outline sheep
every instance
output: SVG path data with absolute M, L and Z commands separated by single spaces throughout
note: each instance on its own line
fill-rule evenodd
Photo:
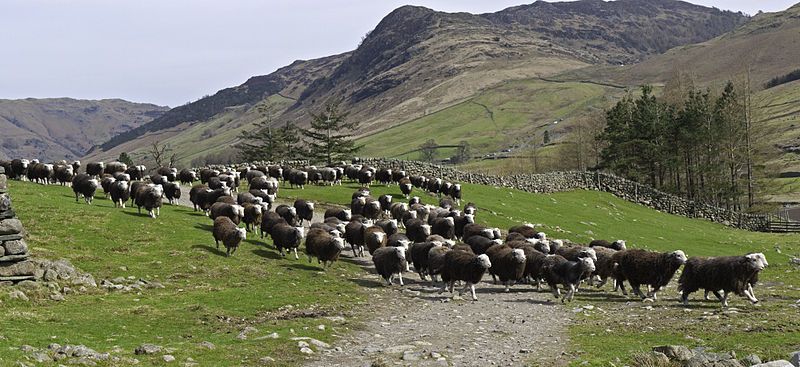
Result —
M 167 182 L 162 185 L 164 189 L 164 196 L 168 199 L 168 203 L 172 205 L 176 205 L 181 196 L 181 189 L 179 185 L 173 182 Z
M 478 255 L 483 254 L 490 248 L 494 246 L 503 244 L 502 240 L 496 239 L 490 239 L 486 237 L 478 235 L 476 235 L 466 239 L 464 242 L 469 245 L 473 252 Z
M 471 202 L 470 202 L 466 204 L 463 209 L 464 214 L 470 214 L 475 215 L 477 211 L 477 208 L 475 204 Z
M 358 257 L 363 256 L 364 238 L 364 234 L 366 227 L 364 224 L 358 221 L 350 221 L 345 227 L 345 238 L 346 242 L 350 244 L 353 252 L 353 256 Z
M 398 220 L 402 223 L 402 220 L 405 213 L 409 212 L 409 208 L 407 204 L 395 202 L 391 204 L 390 210 L 390 214 L 391 218 Z
M 417 196 L 412 197 L 408 198 L 408 205 L 410 206 L 416 204 L 421 204 L 421 199 Z
M 179 173 L 178 177 L 181 184 L 191 184 L 197 180 L 197 173 L 194 171 L 186 169 L 182 169 Z
M 73 177 L 74 179 L 75 172 L 73 167 L 69 165 L 59 165 L 54 168 L 54 178 L 59 184 L 63 186 L 67 184 L 71 184 Z
M 221 182 L 222 182 L 234 192 L 238 192 L 239 182 L 238 172 L 227 172 L 229 173 L 221 174 L 218 176 Z
M 444 265 L 444 258 L 446 253 L 452 250 L 445 246 L 434 246 L 429 250 L 428 255 L 428 273 L 431 277 L 431 281 L 435 282 L 437 281 L 436 276 L 440 274 L 442 269 Z
M 120 181 L 130 181 L 131 179 L 130 175 L 126 173 L 121 172 L 117 172 L 113 174 L 112 175 L 112 176 L 115 180 Z
M 412 243 L 412 242 L 405 234 L 401 233 L 395 233 L 388 236 L 387 242 L 386 246 L 391 247 L 404 247 L 408 249 Z
M 387 237 L 392 235 L 398 232 L 398 224 L 397 220 L 391 219 L 392 220 L 386 219 L 388 220 L 380 220 L 375 222 L 374 225 L 379 227 L 386 233 Z
M 427 183 L 427 185 L 426 190 L 431 193 L 436 194 L 440 194 L 441 187 L 443 183 L 442 179 L 436 178 L 431 178 Z
M 262 190 L 250 189 L 248 192 L 249 194 L 262 199 L 262 203 L 266 203 L 269 209 L 271 209 L 277 197 L 277 194 L 270 194 L 268 190 Z
M 366 205 L 366 203 L 367 197 L 362 197 L 361 196 L 353 198 L 350 205 L 351 213 L 355 215 L 361 215 L 363 214 L 363 210 Z
M 228 187 L 226 183 L 221 180 L 220 176 L 212 176 L 214 177 L 209 177 L 206 183 L 210 189 L 214 190 L 226 187 Z M 166 179 L 159 175 L 155 175 L 151 176 L 151 178 L 155 183 L 155 177 L 157 177 L 161 180 L 167 181 L 166 180 Z
M 653 252 L 640 249 L 631 249 L 615 253 L 612 259 L 617 264 L 614 275 L 617 284 L 622 290 L 623 294 L 627 295 L 623 281 L 628 280 L 635 294 L 639 295 L 642 299 L 651 298 L 654 300 L 657 298 L 656 293 L 663 287 L 667 285 L 679 267 L 685 263 L 687 259 L 685 253 L 680 250 L 662 253 Z M 639 288 L 641 284 L 647 284 L 653 287 L 650 294 L 646 295 L 641 292 Z
M 548 241 L 549 245 L 550 249 L 549 254 L 555 254 L 562 246 L 563 248 L 563 241 L 559 239 L 553 239 L 555 240 L 550 240 Z M 548 240 L 541 240 L 543 241 L 547 241 Z
M 714 292 L 720 301 L 723 307 L 728 307 L 728 298 L 730 292 L 746 297 L 754 304 L 760 302 L 753 293 L 753 280 L 768 264 L 763 254 L 759 253 L 752 253 L 742 256 L 731 256 L 704 258 L 700 257 L 694 257 L 686 261 L 683 271 L 678 281 L 678 289 L 681 293 L 681 300 L 684 305 L 688 305 L 688 295 L 699 289 Z M 718 295 L 719 290 L 723 290 L 723 296 Z
M 381 204 L 377 201 L 376 201 L 371 198 L 366 198 L 365 203 L 360 214 L 366 218 L 374 221 L 378 219 L 382 215 Z
M 197 192 L 196 197 L 197 202 L 197 206 L 208 215 L 208 212 L 210 208 L 220 197 L 225 196 L 230 196 L 230 188 L 215 189 L 217 190 L 206 189 L 206 190 Z
M 112 184 L 110 188 L 110 192 L 111 198 L 114 203 L 115 207 L 125 208 L 125 203 L 130 199 L 131 195 L 130 187 L 129 182 L 125 181 L 117 181 Z
M 266 172 L 268 176 L 276 179 L 276 180 L 284 178 L 283 177 L 283 170 L 280 166 L 274 165 L 272 165 L 268 167 Z M 259 171 L 255 171 L 260 173 L 263 175 L 264 173 Z M 249 183 L 249 179 L 248 177 L 248 181 Z
M 200 206 L 200 193 L 209 190 L 206 184 L 199 184 L 194 186 L 190 190 L 189 196 L 190 200 L 193 204 L 194 211 L 198 210 Z
M 312 261 L 312 257 L 317 257 L 319 263 L 323 264 L 323 270 L 325 270 L 337 260 L 341 252 L 344 248 L 344 240 L 340 237 L 331 235 L 329 232 L 323 229 L 315 229 L 311 228 L 308 233 L 305 241 L 306 253 L 309 263 Z
M 464 229 L 466 225 L 475 223 L 473 214 L 464 214 L 459 216 L 454 217 L 454 234 L 455 238 L 459 239 L 463 238 L 464 233 Z
M 392 181 L 392 170 L 387 168 L 380 168 L 375 174 L 375 179 L 382 184 L 389 185 Z
M 542 272 L 546 282 L 550 287 L 555 298 L 560 298 L 560 291 L 557 285 L 563 285 L 568 292 L 562 299 L 562 303 L 566 301 L 572 301 L 575 292 L 581 279 L 595 271 L 595 265 L 593 260 L 589 257 L 581 258 L 577 261 L 570 261 L 559 255 L 547 255 L 542 266 Z
M 261 223 L 259 228 L 260 230 L 261 238 L 263 238 L 267 235 L 271 236 L 274 227 L 279 224 L 284 224 L 288 225 L 285 219 L 284 219 L 277 213 L 269 211 L 262 214 Z
M 597 259 L 596 264 L 596 270 L 593 275 L 599 278 L 600 282 L 595 286 L 600 289 L 607 281 L 610 277 L 612 281 L 613 290 L 617 290 L 617 286 L 613 276 L 615 265 L 614 266 L 613 256 L 617 251 L 613 249 L 605 247 L 594 247 Z
M 104 173 L 105 166 L 104 162 L 91 162 L 86 164 L 86 172 L 89 176 L 98 177 L 102 174 Z
M 515 249 L 521 249 L 525 255 L 526 261 L 524 272 L 522 277 L 530 282 L 535 282 L 537 289 L 540 289 L 540 285 L 542 277 L 542 273 L 541 268 L 548 253 L 537 250 L 530 242 L 524 241 L 515 241 L 507 242 L 508 247 Z
M 402 177 L 398 182 L 398 184 L 400 188 L 402 194 L 408 199 L 411 194 L 413 190 L 413 186 L 409 178 L 407 177 Z
M 263 203 L 263 199 L 252 194 L 248 192 L 239 192 L 238 194 L 237 192 L 236 202 L 238 205 L 242 205 L 246 203 L 249 204 L 255 204 L 259 205 Z
M 126 175 L 127 173 L 131 179 L 136 181 L 144 179 L 145 175 L 145 169 L 147 169 L 143 166 L 131 166 L 125 171 Z
M 279 185 L 278 181 L 274 178 L 263 176 L 259 176 L 257 177 L 253 177 L 249 182 L 249 190 L 267 190 L 268 194 L 273 194 L 277 193 Z
M 239 225 L 244 217 L 244 207 L 240 206 L 236 204 L 232 204 L 223 202 L 216 202 L 212 204 L 209 210 L 209 217 L 213 220 L 220 216 L 225 216 L 231 219 L 231 221 L 237 225 Z
M 526 258 L 523 249 L 515 249 L 505 245 L 500 245 L 489 248 L 486 253 L 493 265 L 489 270 L 493 278 L 497 277 L 505 287 L 506 292 L 510 291 L 510 286 L 523 278 L 526 267 Z
M 474 254 L 474 253 L 470 246 L 462 242 L 457 242 L 452 248 L 452 250 L 462 251 Z
M 453 184 L 449 189 L 448 195 L 456 202 L 456 205 L 459 205 L 462 197 L 462 192 L 461 185 L 459 184 Z
M 286 224 L 279 223 L 273 227 L 271 236 L 273 240 L 273 243 L 280 252 L 281 256 L 285 257 L 284 250 L 292 250 L 294 253 L 296 261 L 300 258 L 297 253 L 297 249 L 304 238 L 304 231 L 303 227 L 296 227 Z
M 578 258 L 586 257 L 590 257 L 593 261 L 597 262 L 596 250 L 590 247 L 578 246 L 563 246 L 556 250 L 555 254 L 562 256 L 568 260 L 573 261 L 577 261 Z
M 417 218 L 424 221 L 427 221 L 429 217 L 430 213 L 430 208 L 424 205 L 420 204 L 409 204 L 409 209 L 416 212 L 417 214 Z
M 377 248 L 385 247 L 387 242 L 387 235 L 380 226 L 372 226 L 368 227 L 364 230 L 364 243 L 367 248 L 371 256 Z
M 254 178 L 267 176 L 266 175 L 263 171 L 256 169 L 250 169 L 244 174 L 245 178 L 248 182 L 250 184 L 253 182 Z M 282 179 L 282 176 L 283 172 L 281 169 L 281 176 L 277 177 L 274 178 L 278 179 Z
M 431 233 L 439 235 L 446 239 L 451 240 L 455 238 L 455 222 L 453 217 L 446 217 L 444 218 L 438 218 L 434 219 L 431 225 Z
M 302 225 L 304 220 L 311 222 L 313 218 L 314 210 L 314 203 L 301 199 L 297 199 L 293 204 L 293 208 L 294 206 L 297 216 L 300 225 Z
M 531 239 L 536 238 L 537 232 L 534 225 L 529 223 L 525 223 L 525 224 L 512 227 L 508 229 L 509 234 L 514 233 L 519 233 L 527 239 Z
M 297 214 L 297 209 L 284 204 L 275 207 L 275 212 L 279 214 L 289 225 L 294 226 L 299 226 L 299 218 Z
M 376 250 L 372 258 L 373 263 L 378 274 L 390 285 L 396 274 L 399 279 L 399 284 L 403 286 L 402 272 L 407 266 L 405 250 L 403 247 L 384 247 Z
M 475 290 L 475 285 L 480 281 L 484 274 L 492 265 L 490 260 L 486 254 L 476 255 L 461 251 L 450 251 L 445 254 L 444 264 L 441 268 L 441 278 L 444 284 L 438 293 L 442 293 L 449 287 L 451 294 L 456 280 L 465 281 L 465 287 L 458 293 L 461 294 L 469 287 L 473 301 L 477 301 Z
M 351 209 L 335 208 L 331 208 L 326 210 L 324 214 L 324 218 L 334 217 L 342 221 L 347 221 L 351 220 Z
M 369 187 L 373 180 L 374 174 L 373 170 L 371 170 L 367 167 L 363 167 L 358 173 L 358 183 L 362 185 L 362 187 Z
M 214 220 L 213 229 L 213 236 L 218 250 L 219 246 L 219 241 L 222 241 L 226 249 L 226 256 L 232 256 L 241 242 L 246 239 L 246 230 L 237 226 L 228 217 L 220 216 Z
M 495 239 L 495 233 L 493 228 L 489 228 L 485 226 L 476 223 L 472 223 L 464 226 L 462 239 L 465 243 L 471 236 L 480 236 L 485 237 L 489 239 Z
M 308 182 L 309 177 L 307 172 L 293 169 L 290 172 L 289 180 L 292 187 L 296 186 L 300 188 L 300 189 L 304 189 L 304 187 Z
M 385 194 L 380 196 L 379 195 L 378 201 L 380 205 L 382 211 L 388 215 L 390 212 L 393 197 L 392 196 L 392 195 Z
M 105 164 L 103 171 L 103 173 L 109 174 L 113 174 L 119 172 L 125 172 L 128 168 L 127 164 L 121 162 L 115 161 Z
M 320 169 L 319 168 L 318 172 L 321 176 L 322 181 L 327 185 L 333 186 L 337 181 L 337 173 L 336 169 L 329 167 L 325 167 Z
M 441 236 L 436 234 L 432 234 L 432 235 L 427 236 L 425 241 L 428 242 L 437 242 L 449 248 L 455 245 L 456 242 L 453 240 L 445 239 L 445 238 Z
M 626 250 L 626 242 L 623 240 L 617 240 L 613 242 L 608 242 L 610 241 L 599 239 L 601 240 L 594 240 L 590 242 L 589 247 L 603 247 L 612 249 L 617 251 Z
M 142 206 L 147 210 L 150 217 L 154 219 L 160 215 L 160 208 L 162 204 L 163 189 L 161 185 L 157 185 L 149 184 L 150 185 L 141 186 L 131 195 L 135 197 L 135 204 L 140 214 Z
M 340 225 L 338 224 L 327 222 L 316 222 L 318 223 L 313 223 L 308 227 L 311 229 L 320 229 L 324 230 L 333 236 L 338 237 L 343 237 L 345 229 L 345 225 L 343 224 Z
M 417 242 L 412 244 L 409 249 L 411 262 L 414 266 L 415 271 L 419 274 L 421 280 L 426 280 L 426 276 L 428 275 L 428 254 L 431 248 L 436 247 L 442 247 L 442 243 L 430 241 L 432 242 L 424 241 L 426 242 Z
M 431 235 L 431 226 L 419 219 L 411 219 L 405 223 L 406 229 L 406 233 L 410 240 L 414 242 L 423 242 L 426 240 L 427 236 Z
M 109 196 L 111 184 L 115 182 L 117 180 L 116 179 L 107 174 L 102 177 L 100 181 L 100 185 L 107 199 L 111 197 Z
M 47 185 L 54 181 L 54 177 L 55 171 L 54 165 L 48 164 L 37 163 L 31 165 L 28 170 L 28 176 L 31 182 L 37 182 L 42 184 Z
M 259 204 L 245 203 L 242 204 L 243 212 L 242 222 L 246 223 L 245 224 L 245 229 L 249 231 L 255 231 L 256 225 L 261 223 L 261 219 L 262 213 L 265 209 Z
M 208 182 L 209 178 L 218 176 L 220 172 L 216 170 L 208 169 L 210 168 L 202 168 L 204 169 L 200 169 L 199 173 L 200 177 L 200 180 L 202 184 L 206 184 Z
M 427 186 L 427 183 L 428 179 L 424 176 L 410 176 L 410 180 L 413 186 L 419 188 L 423 188 Z
M 79 200 L 79 195 L 84 197 L 86 203 L 91 205 L 94 196 L 97 188 L 99 187 L 99 182 L 88 174 L 78 174 L 73 178 L 72 185 L 72 189 L 75 195 L 76 204 Z

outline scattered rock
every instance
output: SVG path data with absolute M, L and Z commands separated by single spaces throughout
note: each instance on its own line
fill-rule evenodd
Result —
M 200 343 L 199 342 L 199 346 L 206 349 L 211 350 L 217 349 L 216 348 L 216 346 L 212 343 L 208 341 L 204 341 Z
M 162 356 L 163 360 L 168 363 L 171 362 L 175 361 L 175 357 L 171 355 L 167 354 Z
M 788 361 L 784 360 L 776 360 L 778 361 L 773 361 L 760 364 L 752 366 L 753 367 L 794 367 L 793 364 Z
M 421 359 L 422 357 L 421 353 L 412 351 L 405 351 L 402 356 L 402 360 L 407 361 L 417 361 Z
M 745 357 L 741 360 L 742 364 L 746 366 L 750 366 L 757 365 L 762 363 L 762 361 L 757 355 L 753 354 L 752 354 Z
M 138 347 L 134 350 L 135 355 L 150 355 L 158 353 L 160 353 L 163 349 L 162 347 L 157 345 L 151 344 L 143 344 Z
M 315 346 L 319 348 L 328 349 L 332 348 L 331 347 L 329 344 L 316 339 L 310 339 L 310 343 Z
M 54 301 L 64 301 L 65 299 L 65 298 L 62 294 L 56 293 L 50 295 L 50 299 Z
M 795 351 L 797 352 L 792 353 L 790 358 L 790 362 L 795 366 L 793 367 L 800 367 L 800 351 Z
M 309 354 L 314 354 L 314 351 L 311 349 L 307 347 L 304 347 L 300 349 L 300 351 L 301 353 L 311 355 Z
M 251 326 L 247 326 L 238 334 L 237 339 L 242 340 L 246 340 L 249 334 L 256 333 L 258 332 L 258 328 L 257 330 L 256 328 Z
M 16 299 L 24 301 L 29 301 L 29 299 L 25 293 L 19 290 L 14 290 L 10 292 L 9 293 L 9 298 L 12 299 Z
M 652 351 L 662 353 L 668 358 L 672 360 L 683 361 L 687 361 L 694 357 L 694 353 L 685 346 L 677 345 L 670 345 L 668 346 L 664 346 L 654 347 Z
M 271 357 L 267 356 L 259 359 L 259 363 L 262 364 L 269 364 L 276 361 L 275 360 L 275 359 Z

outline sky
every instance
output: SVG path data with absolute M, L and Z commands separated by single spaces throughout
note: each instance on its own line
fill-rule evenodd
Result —
M 147 102 L 174 107 L 214 93 L 220 89 L 241 84 L 251 76 L 267 74 L 298 59 L 311 59 L 349 51 L 355 48 L 363 36 L 393 9 L 406 4 L 421 5 L 440 11 L 482 13 L 497 11 L 512 6 L 528 3 L 532 0 L 250 0 L 0 0 L 0 99 L 63 97 L 86 99 L 120 98 L 137 102 Z M 797 0 L 691 0 L 693 3 L 752 14 L 760 10 L 772 12 L 787 9 Z

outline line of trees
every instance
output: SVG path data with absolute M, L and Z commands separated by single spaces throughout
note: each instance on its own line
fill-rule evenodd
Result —
M 308 159 L 314 162 L 329 164 L 351 158 L 363 147 L 355 144 L 354 133 L 360 124 L 356 121 L 347 121 L 348 113 L 340 111 L 340 102 L 327 102 L 320 114 L 310 113 L 310 127 L 306 129 L 299 128 L 288 122 L 281 127 L 275 128 L 273 110 L 268 106 L 260 106 L 258 109 L 261 119 L 255 124 L 257 128 L 240 134 L 241 143 L 237 147 L 240 157 L 247 161 L 256 161 L 260 160 L 273 161 L 300 159 Z
M 753 111 L 748 82 L 739 87 L 729 81 L 721 92 L 715 95 L 711 90 L 680 86 L 668 88 L 663 97 L 656 97 L 651 86 L 643 86 L 639 96 L 627 95 L 605 113 L 606 127 L 597 139 L 605 145 L 600 154 L 599 168 L 610 170 L 625 177 L 648 184 L 659 189 L 681 195 L 689 199 L 738 210 L 753 206 L 755 179 Z

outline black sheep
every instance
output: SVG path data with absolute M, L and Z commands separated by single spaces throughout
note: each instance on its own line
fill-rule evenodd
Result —
M 344 243 L 342 238 L 333 236 L 327 231 L 323 229 L 310 229 L 306 237 L 305 246 L 309 262 L 311 262 L 312 257 L 317 257 L 319 263 L 323 264 L 323 270 L 327 269 L 327 267 L 337 260 L 341 252 L 344 248 Z
M 191 184 L 195 181 L 197 180 L 197 176 L 196 172 L 191 170 L 185 169 L 184 169 L 179 172 L 178 178 L 179 176 L 179 181 L 183 184 Z
M 384 213 L 389 214 L 393 198 L 392 195 L 385 194 L 380 196 L 379 196 L 378 200 L 381 209 Z
M 125 181 L 115 181 L 110 188 L 110 192 L 111 198 L 114 203 L 115 207 L 125 208 L 125 203 L 130 199 L 131 195 L 130 187 L 129 182 Z
M 292 204 L 295 209 L 299 220 L 299 224 L 302 225 L 304 220 L 311 222 L 313 218 L 314 210 L 314 203 L 312 202 L 301 199 L 298 199 Z
M 489 248 L 486 252 L 493 266 L 489 270 L 491 275 L 498 278 L 505 287 L 506 292 L 510 291 L 510 286 L 516 282 L 522 280 L 525 274 L 526 264 L 526 259 L 524 250 L 512 248 L 506 245 L 500 245 Z
M 635 294 L 639 295 L 643 299 L 650 297 L 656 299 L 656 294 L 662 287 L 666 286 L 680 266 L 686 262 L 687 258 L 683 251 L 679 250 L 670 252 L 660 253 L 648 251 L 640 249 L 632 249 L 614 253 L 613 260 L 617 265 L 615 272 L 615 278 L 617 283 L 622 290 L 627 296 L 623 281 L 628 280 Z M 646 295 L 640 291 L 640 284 L 646 284 L 653 287 L 650 294 Z
M 309 177 L 309 173 L 304 171 L 298 170 L 291 170 L 289 177 L 290 184 L 292 187 L 296 186 L 300 188 L 300 189 L 304 189 L 304 186 L 308 183 Z
M 279 214 L 289 225 L 294 226 L 299 226 L 299 218 L 297 213 L 297 209 L 284 204 L 283 204 L 276 207 L 275 212 Z
M 375 222 L 375 225 L 379 227 L 385 232 L 387 236 L 391 236 L 397 233 L 398 231 L 398 224 L 397 220 L 391 219 L 393 220 L 382 220 Z
M 431 235 L 431 226 L 419 219 L 410 219 L 405 223 L 406 229 L 406 233 L 410 240 L 414 242 L 424 242 L 429 235 Z
M 160 215 L 160 208 L 162 204 L 163 189 L 161 185 L 156 185 L 150 184 L 148 185 L 138 187 L 136 192 L 131 194 L 135 199 L 135 204 L 140 214 L 142 206 L 147 210 L 150 217 L 154 219 Z
M 304 229 L 301 227 L 295 227 L 290 225 L 278 223 L 272 229 L 272 235 L 273 243 L 280 252 L 281 256 L 285 257 L 285 253 L 284 250 L 293 250 L 295 255 L 296 260 L 300 258 L 297 253 L 297 249 L 304 238 Z
M 276 225 L 280 224 L 284 224 L 288 225 L 285 219 L 282 218 L 279 214 L 274 212 L 269 211 L 262 214 L 262 217 L 260 226 L 261 238 L 263 238 L 268 235 L 271 236 L 272 234 L 272 230 Z
M 475 290 L 475 286 L 481 279 L 486 271 L 491 268 L 492 264 L 487 255 L 484 254 L 478 255 L 471 254 L 463 251 L 450 251 L 445 254 L 444 264 L 441 269 L 441 276 L 444 286 L 438 293 L 444 292 L 448 287 L 452 294 L 455 282 L 460 280 L 465 282 L 465 288 L 458 293 L 462 294 L 468 288 L 470 289 L 473 301 L 477 301 Z
M 172 205 L 176 205 L 181 196 L 181 189 L 179 184 L 172 182 L 167 182 L 162 185 L 164 189 L 164 196 L 168 199 L 168 203 Z
M 557 285 L 563 285 L 568 292 L 566 296 L 562 298 L 562 302 L 567 301 L 571 301 L 581 279 L 595 271 L 594 261 L 590 258 L 582 258 L 577 261 L 570 261 L 559 255 L 548 255 L 545 259 L 541 270 L 546 281 L 551 288 L 553 294 L 557 299 L 560 295 L 560 291 Z
M 403 195 L 407 198 L 410 196 L 413 190 L 413 186 L 409 178 L 405 177 L 403 177 L 403 178 L 399 180 L 398 184 Z
M 213 234 L 217 248 L 219 248 L 219 241 L 222 241 L 224 246 L 226 247 L 226 256 L 231 256 L 235 252 L 242 240 L 246 240 L 246 232 L 244 228 L 239 228 L 227 217 L 222 216 L 214 219 Z
M 72 185 L 72 189 L 75 195 L 76 202 L 80 201 L 79 200 L 79 196 L 83 196 L 87 204 L 91 204 L 97 188 L 99 187 L 98 181 L 87 174 L 78 174 L 73 178 Z
M 399 276 L 399 282 L 402 287 L 403 284 L 402 273 L 405 268 L 407 268 L 407 263 L 405 253 L 405 249 L 401 247 L 384 247 L 376 250 L 372 258 L 377 272 L 390 286 L 395 275 Z
M 428 268 L 427 272 L 431 277 L 431 281 L 435 282 L 437 281 L 436 276 L 440 274 L 444 265 L 445 254 L 449 251 L 451 251 L 451 249 L 445 246 L 434 246 L 429 250 L 428 255 Z
M 362 209 L 360 214 L 366 218 L 374 221 L 381 217 L 382 212 L 381 208 L 381 204 L 377 201 L 376 201 L 371 198 L 365 198 L 365 203 Z
M 324 218 L 329 218 L 334 217 L 342 221 L 347 221 L 351 220 L 351 209 L 335 208 L 331 208 L 326 210 L 324 214 Z
M 599 239 L 601 240 L 594 240 L 590 242 L 589 247 L 603 247 L 612 249 L 617 251 L 626 250 L 626 242 L 623 240 L 617 240 L 613 242 L 608 242 L 610 241 Z
M 362 223 L 356 220 L 352 220 L 346 225 L 345 230 L 344 238 L 351 246 L 353 252 L 353 256 L 358 257 L 363 256 L 364 238 L 364 233 L 367 227 Z
M 431 234 L 440 235 L 446 239 L 451 240 L 455 238 L 455 222 L 453 217 L 447 217 L 443 218 L 435 218 L 431 225 Z
M 426 276 L 428 275 L 428 254 L 431 248 L 435 247 L 442 246 L 442 243 L 436 242 L 429 242 L 421 242 L 413 243 L 410 248 L 410 252 L 411 262 L 414 266 L 415 271 L 417 272 L 422 280 L 426 280 Z
M 679 285 L 678 289 L 682 292 L 681 299 L 684 305 L 688 305 L 688 295 L 700 289 L 714 292 L 721 302 L 723 307 L 728 307 L 728 297 L 730 292 L 746 297 L 755 305 L 758 301 L 753 293 L 752 285 L 757 274 L 768 265 L 763 254 L 753 253 L 742 256 L 730 256 L 705 258 L 695 257 L 688 260 L 678 281 Z M 718 295 L 719 290 L 723 291 L 723 296 Z
M 244 203 L 242 206 L 244 210 L 244 214 L 242 218 L 242 222 L 244 222 L 246 230 L 251 231 L 255 231 L 257 225 L 261 223 L 261 219 L 264 208 L 261 204 Z
M 501 245 L 503 240 L 490 239 L 484 236 L 476 235 L 468 238 L 463 242 L 469 245 L 473 252 L 478 255 L 486 253 L 487 250 L 493 246 Z
M 209 217 L 214 221 L 217 217 L 224 216 L 228 217 L 231 221 L 237 225 L 239 225 L 244 217 L 244 208 L 238 205 L 222 202 L 216 202 L 212 204 L 209 210 Z
M 89 162 L 86 166 L 86 174 L 90 175 L 91 176 L 98 177 L 102 174 L 103 174 L 105 166 L 104 162 Z
M 373 226 L 367 227 L 364 231 L 364 243 L 368 250 L 371 256 L 378 248 L 386 247 L 387 239 L 387 235 L 380 226 Z

